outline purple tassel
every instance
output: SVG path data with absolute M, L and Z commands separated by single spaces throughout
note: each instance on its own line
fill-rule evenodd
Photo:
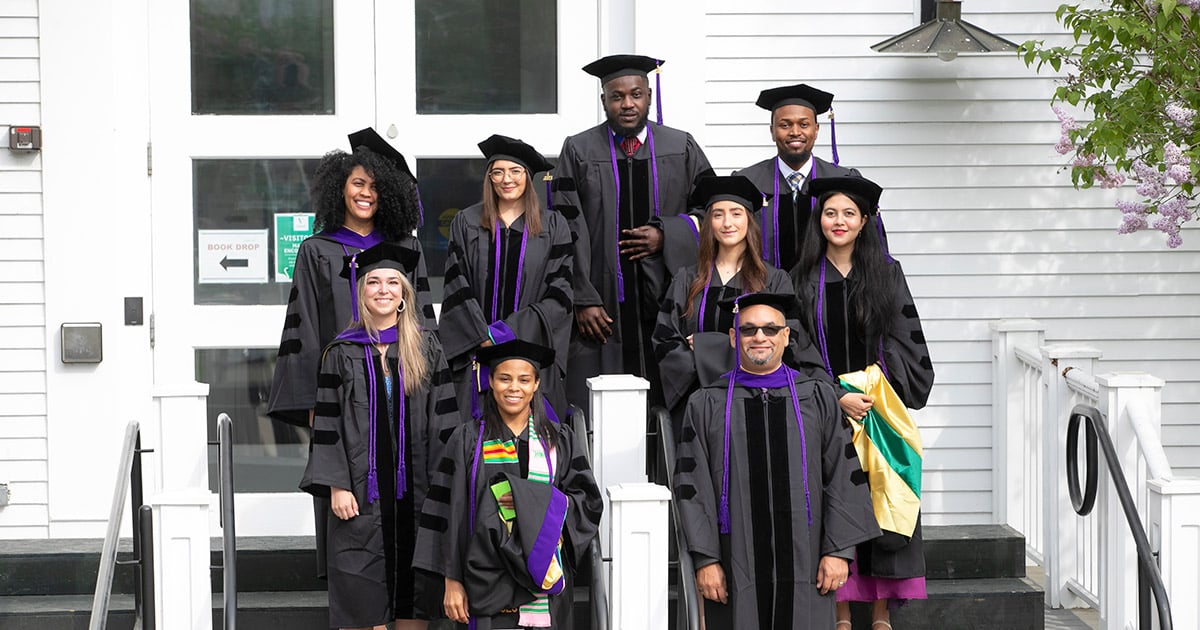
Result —
M 719 533 L 724 534 L 730 534 L 730 518 L 728 501 L 729 487 L 730 433 L 730 411 L 737 372 L 740 368 L 740 348 L 735 348 L 735 366 L 729 377 L 729 383 L 727 390 L 724 418 L 723 464 L 722 491 L 719 506 L 718 517 Z M 734 301 L 733 311 L 734 317 L 733 327 L 736 332 L 740 324 L 739 301 L 742 296 L 738 296 Z
M 656 82 L 655 92 L 656 98 L 656 120 L 658 125 L 662 125 L 663 123 L 661 96 L 661 60 L 656 60 L 657 63 L 655 72 Z
M 885 229 L 883 223 L 881 208 L 875 208 L 877 220 L 876 223 L 876 229 L 885 258 L 889 263 L 894 262 L 894 258 L 890 254 L 889 248 L 887 242 Z
M 367 486 L 367 503 L 372 504 L 379 500 L 379 494 L 377 472 L 375 468 L 371 468 L 368 473 Z
M 836 127 L 834 113 L 832 107 L 829 111 L 829 115 L 831 132 L 831 138 L 833 165 L 838 166 L 840 162 L 837 146 L 836 133 Z
M 482 419 L 482 413 L 479 395 L 481 387 L 481 370 L 477 361 L 473 361 L 474 385 L 471 389 L 471 417 L 476 420 Z
M 544 178 L 546 189 L 547 212 L 553 211 L 552 192 L 552 177 L 548 172 Z

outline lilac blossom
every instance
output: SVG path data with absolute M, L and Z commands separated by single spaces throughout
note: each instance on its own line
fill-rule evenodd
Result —
M 1111 189 L 1119 187 L 1125 182 L 1126 177 L 1117 171 L 1115 167 L 1111 165 L 1106 165 L 1103 173 L 1099 175 L 1101 189 Z
M 1171 179 L 1177 184 L 1192 183 L 1194 178 L 1189 167 L 1179 164 L 1169 166 L 1166 173 L 1167 177 Z
M 1168 166 L 1177 165 L 1187 165 L 1189 161 L 1183 154 L 1182 148 L 1173 142 L 1169 141 L 1164 146 L 1164 161 Z
M 1193 126 L 1193 120 L 1197 111 L 1175 102 L 1171 102 L 1166 106 L 1164 112 L 1176 125 L 1180 129 L 1186 133 L 1191 133 Z M 1200 5 L 1200 0 L 1194 0 L 1196 4 Z M 1199 9 L 1200 7 L 1192 7 Z

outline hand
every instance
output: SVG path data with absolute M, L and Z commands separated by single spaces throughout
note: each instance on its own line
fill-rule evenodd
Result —
M 462 583 L 451 578 L 445 578 L 444 607 L 444 611 L 447 617 L 455 622 L 465 624 L 469 622 L 468 605 L 467 596 Z
M 686 338 L 687 343 L 690 349 L 694 350 L 693 335 L 688 335 Z
M 850 392 L 842 396 L 839 400 L 839 405 L 846 415 L 855 420 L 862 420 L 873 405 L 873 399 L 869 396 L 860 393 Z
M 486 348 L 491 346 L 495 344 L 489 339 L 482 342 L 479 347 L 482 348 Z
M 607 337 L 613 334 L 611 327 L 613 320 L 607 313 L 603 306 L 585 306 L 576 308 L 576 320 L 579 331 L 586 339 L 601 344 L 606 343 Z
M 314 424 L 315 413 L 315 409 L 310 409 L 308 412 L 308 422 L 310 429 L 313 428 Z
M 512 494 L 511 492 L 505 494 L 498 497 L 497 501 L 500 507 L 507 509 L 513 509 L 514 505 Z
M 696 574 L 697 589 L 702 597 L 723 604 L 727 603 L 727 592 L 724 573 L 719 563 L 713 563 L 697 569 Z
M 827 555 L 820 559 L 817 577 L 817 588 L 822 596 L 839 588 L 844 585 L 848 575 L 849 562 L 843 558 Z
M 618 243 L 621 254 L 628 255 L 631 261 L 646 257 L 661 251 L 663 238 L 662 231 L 654 226 L 644 225 L 637 228 L 622 230 L 621 234 L 627 240 L 620 240 Z
M 334 514 L 341 520 L 347 520 L 359 515 L 359 508 L 355 497 L 351 491 L 344 489 L 335 487 L 331 489 L 331 507 Z

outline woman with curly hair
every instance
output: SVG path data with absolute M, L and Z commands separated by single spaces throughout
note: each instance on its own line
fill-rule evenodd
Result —
M 405 277 L 416 288 L 417 304 L 425 329 L 433 331 L 436 327 L 427 274 L 419 242 L 412 235 L 420 219 L 416 183 L 402 155 L 370 127 L 349 135 L 352 153 L 336 150 L 326 154 L 319 164 L 310 191 L 315 216 L 315 234 L 304 241 L 298 251 L 267 411 L 276 420 L 304 428 L 311 426 L 318 387 L 318 373 L 322 349 L 349 325 L 360 320 L 354 285 L 339 276 L 346 258 L 385 241 L 401 247 Z M 329 501 L 317 498 L 315 508 L 317 517 L 318 575 L 324 576 L 323 524 Z
M 890 611 L 910 599 L 925 599 L 925 570 L 919 513 L 920 469 L 919 436 L 903 408 L 897 409 L 888 402 L 898 398 L 898 406 L 914 409 L 924 408 L 934 381 L 934 373 L 918 313 L 899 262 L 887 253 L 877 209 L 882 189 L 872 181 L 857 176 L 814 178 L 809 189 L 818 202 L 806 228 L 798 264 L 789 272 L 804 309 L 802 321 L 810 336 L 817 341 L 827 376 L 838 385 L 839 407 L 856 426 L 855 443 L 874 496 L 887 495 L 885 515 L 876 510 L 883 536 L 857 545 L 857 556 L 845 585 L 837 591 L 837 630 L 851 627 L 849 601 L 872 602 L 872 630 L 890 630 Z M 887 457 L 875 457 L 877 451 L 860 442 L 860 427 L 871 443 L 889 444 Z M 853 384 L 873 384 L 866 389 L 888 395 L 872 396 Z M 896 518 L 903 504 L 907 511 L 903 519 Z
M 478 413 L 478 395 L 487 385 L 487 377 L 473 369 L 475 354 L 482 348 L 517 338 L 554 348 L 556 360 L 553 364 L 542 367 L 541 392 L 560 418 L 566 416 L 565 379 L 572 318 L 572 273 L 573 255 L 569 228 L 560 214 L 543 210 L 535 185 L 536 174 L 553 168 L 535 148 L 517 139 L 494 135 L 478 144 L 487 161 L 483 176 L 482 201 L 459 212 L 452 220 L 445 271 L 446 294 L 441 313 L 440 331 L 456 384 L 460 409 Z
M 312 448 L 300 489 L 329 500 L 330 508 L 320 516 L 326 525 L 330 627 L 383 629 L 394 621 L 396 630 L 422 630 L 440 610 L 442 583 L 414 571 L 412 562 L 420 514 L 430 483 L 430 477 L 441 458 L 444 446 L 459 423 L 449 372 L 436 334 L 422 327 L 414 305 L 415 293 L 405 274 L 405 249 L 386 241 L 346 260 L 341 277 L 356 286 L 360 319 L 335 338 L 322 355 L 314 421 Z

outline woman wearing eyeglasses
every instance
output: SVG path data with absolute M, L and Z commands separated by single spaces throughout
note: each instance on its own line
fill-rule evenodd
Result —
M 534 183 L 536 174 L 553 168 L 538 151 L 520 140 L 494 134 L 478 145 L 487 160 L 483 180 L 482 201 L 459 212 L 452 220 L 445 271 L 445 293 L 439 325 L 440 335 L 454 375 L 460 410 L 479 411 L 479 392 L 487 388 L 488 376 L 472 366 L 478 349 L 517 338 L 552 348 L 557 360 L 541 369 L 541 391 L 559 418 L 566 413 L 564 381 L 572 321 L 573 293 L 571 283 L 573 257 L 570 232 L 559 214 L 543 211 Z
M 882 188 L 861 176 L 813 179 L 809 191 L 818 200 L 817 211 L 811 214 L 799 261 L 790 274 L 804 309 L 803 324 L 817 344 L 828 376 L 841 385 L 839 406 L 856 427 L 855 443 L 875 496 L 886 492 L 893 509 L 876 512 L 885 535 L 857 546 L 857 559 L 845 586 L 838 590 L 838 630 L 851 627 L 849 601 L 873 602 L 872 630 L 890 630 L 890 611 L 910 599 L 925 598 L 924 565 L 919 514 L 921 448 L 919 437 L 904 408 L 921 409 L 926 403 L 935 377 L 916 308 L 899 262 L 891 258 L 883 246 L 877 210 Z M 897 504 L 908 499 L 913 513 L 906 526 L 889 522 Z M 864 441 L 867 436 L 876 444 L 887 442 L 889 448 L 877 449 Z
M 790 293 L 791 287 L 786 273 L 762 262 L 760 228 L 752 214 L 761 208 L 764 198 L 751 181 L 743 176 L 709 176 L 698 180 L 688 203 L 694 207 L 706 207 L 706 213 L 700 225 L 697 265 L 680 269 L 675 275 L 660 308 L 652 340 L 662 379 L 664 398 L 678 429 L 679 420 L 689 395 L 733 368 L 734 358 L 727 334 L 733 325 L 732 299 L 744 293 Z

